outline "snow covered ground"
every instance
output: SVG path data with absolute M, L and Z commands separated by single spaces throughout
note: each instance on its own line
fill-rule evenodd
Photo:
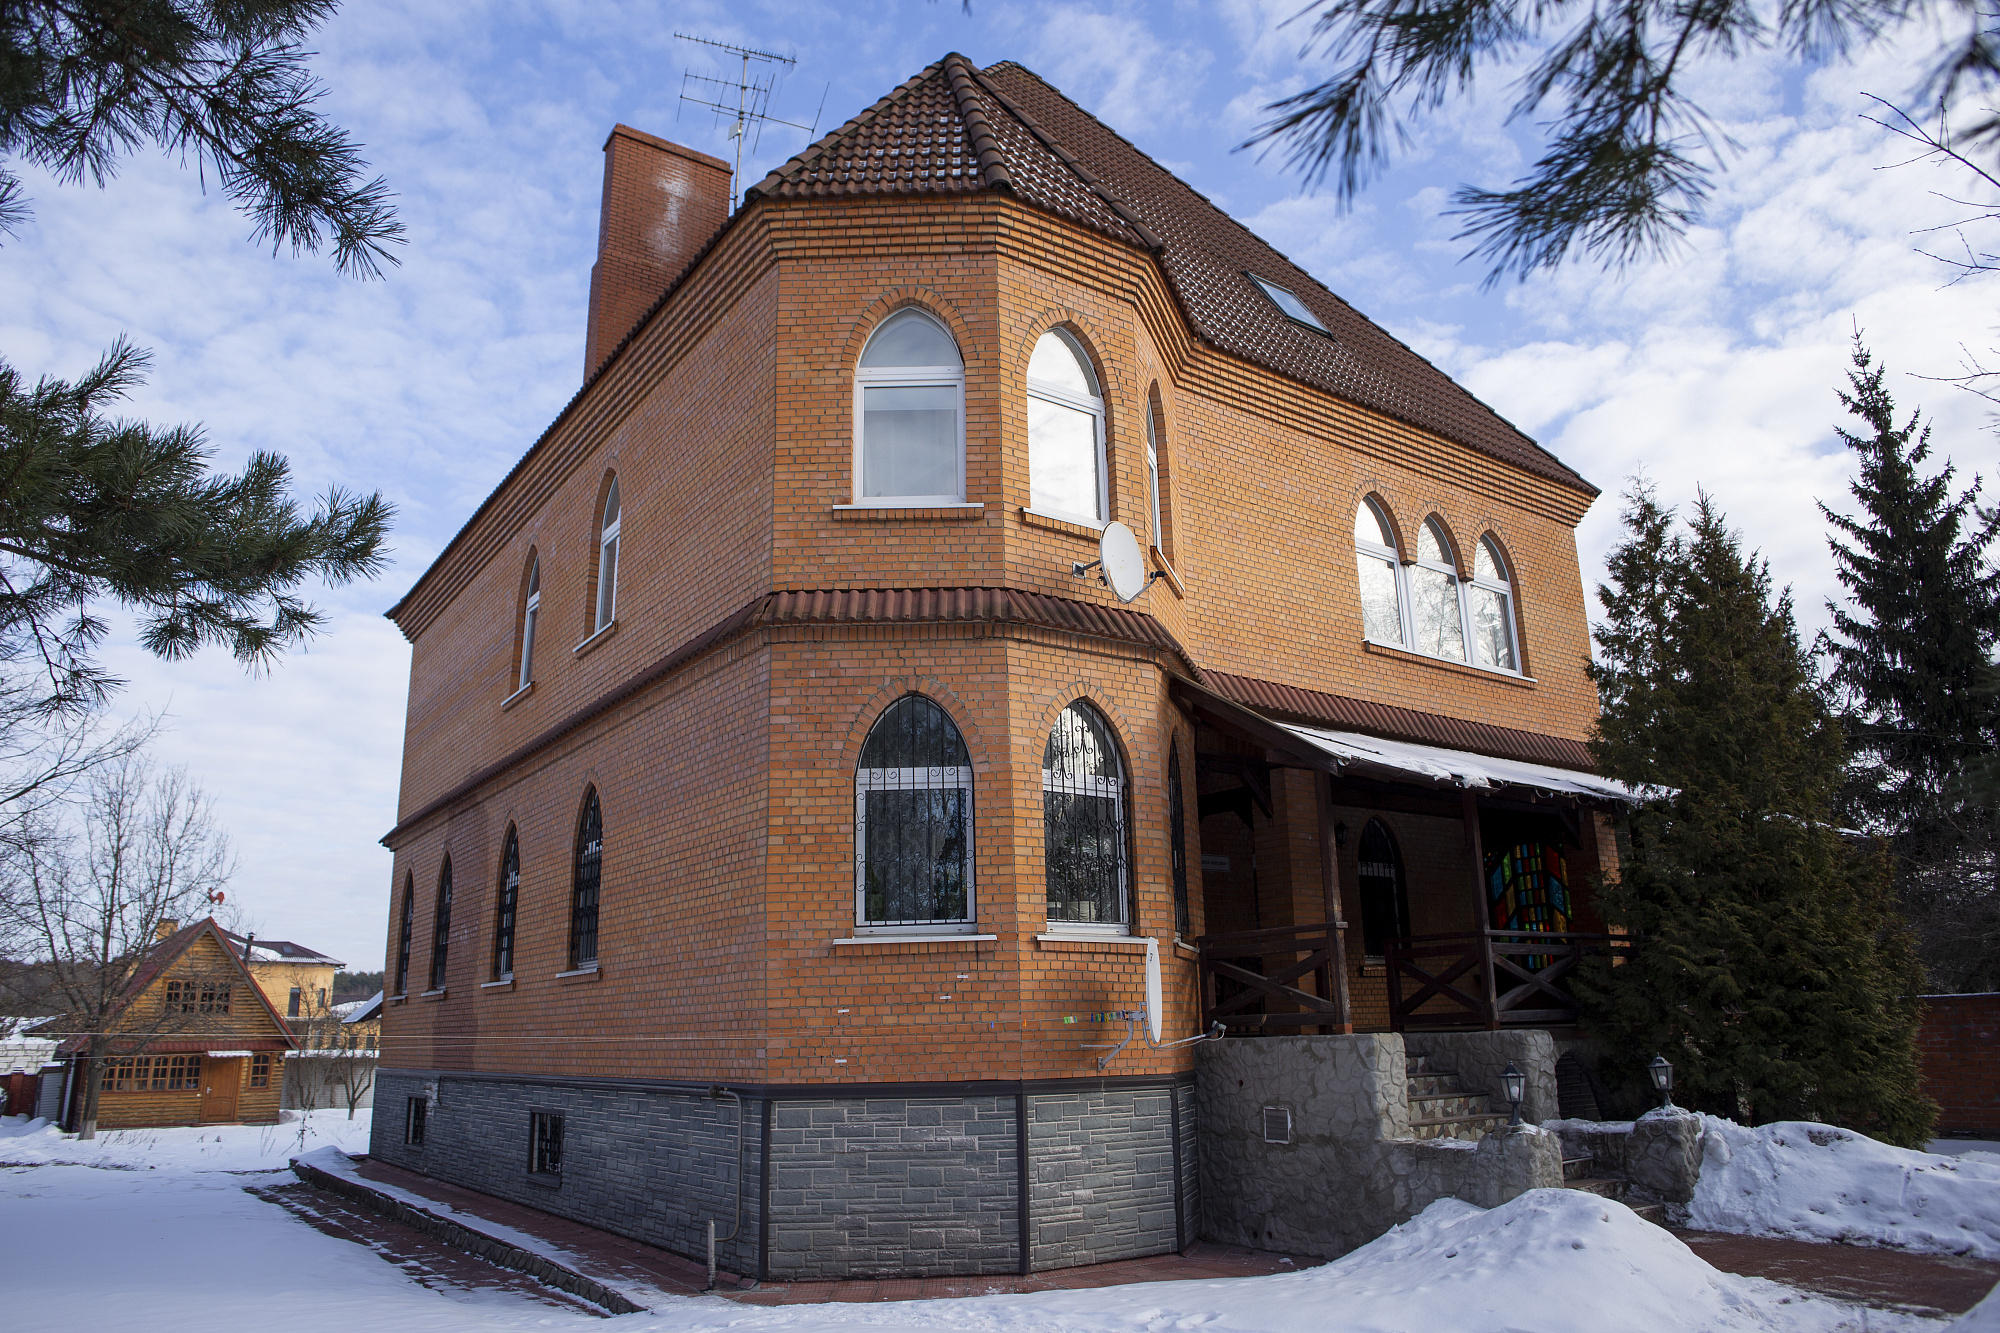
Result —
M 1776 1284 L 1717 1272 L 1676 1239 L 1614 1203 L 1572 1191 L 1537 1191 L 1489 1212 L 1448 1200 L 1339 1262 L 1296 1274 L 896 1304 L 746 1307 L 711 1298 L 672 1298 L 649 1316 L 625 1316 L 619 1326 L 673 1333 L 814 1329 L 937 1330 L 952 1333 L 1150 1333 L 1199 1327 L 1219 1333 L 1734 1333 L 1937 1332 L 1944 1324 L 1811 1298 Z M 244 1188 L 285 1181 L 288 1157 L 323 1146 L 361 1147 L 368 1119 L 323 1112 L 276 1128 L 216 1127 L 111 1133 L 83 1145 L 35 1122 L 0 1121 L 0 1268 L 0 1294 L 15 1326 L 166 1333 L 278 1322 L 289 1332 L 482 1333 L 486 1330 L 597 1328 L 596 1322 L 512 1295 L 428 1289 L 362 1247 L 321 1233 Z
M 1976 1151 L 1947 1156 L 1894 1148 L 1855 1133 L 1820 1124 L 1787 1121 L 1750 1129 L 1716 1117 L 1704 1117 L 1702 1166 L 1689 1222 L 1698 1229 L 1821 1240 L 1854 1241 L 2000 1261 L 2000 1155 Z

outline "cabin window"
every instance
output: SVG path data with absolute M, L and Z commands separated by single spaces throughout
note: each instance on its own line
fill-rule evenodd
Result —
M 1192 938 L 1188 867 L 1186 852 L 1186 812 L 1177 738 L 1170 746 L 1167 781 L 1169 816 L 1169 856 L 1174 894 L 1176 937 L 1182 939 Z
M 531 1112 L 529 1170 L 532 1175 L 559 1176 L 562 1168 L 564 1145 L 564 1116 L 546 1112 Z
M 1427 520 L 1418 531 L 1416 561 L 1409 570 L 1412 645 L 1418 653 L 1464 662 L 1466 655 L 1456 566 L 1449 541 L 1437 519 Z
M 1408 900 L 1400 854 L 1392 834 L 1380 819 L 1370 819 L 1363 831 L 1357 851 L 1357 877 L 1366 957 L 1380 959 L 1388 942 L 1409 937 L 1410 931 Z
M 593 787 L 587 793 L 576 841 L 568 961 L 570 971 L 595 966 L 598 958 L 599 908 L 603 851 L 603 829 L 600 802 Z
M 211 981 L 193 981 L 169 980 L 165 986 L 165 1010 L 169 1013 L 192 1013 L 227 1014 L 231 1013 L 232 986 Z
M 446 971 L 450 933 L 453 891 L 452 870 L 450 860 L 446 858 L 441 870 L 435 905 L 432 947 L 430 961 L 428 991 L 435 992 L 443 990 L 446 984 Z
M 1054 517 L 1100 528 L 1105 521 L 1108 504 L 1104 443 L 1104 402 L 1087 357 L 1067 332 L 1052 329 L 1037 340 L 1027 369 L 1030 491 L 1030 509 Z
M 1356 510 L 1355 535 L 1364 636 L 1371 641 L 1397 646 L 1405 643 L 1402 621 L 1402 574 L 1393 533 L 1386 515 L 1372 499 L 1364 499 Z
M 407 1146 L 424 1146 L 427 1123 L 428 1102 L 426 1097 L 418 1096 L 407 1098 L 404 1132 L 404 1142 Z
M 396 969 L 395 974 L 395 995 L 402 996 L 407 994 L 406 984 L 412 939 L 414 886 L 413 877 L 406 877 L 406 882 L 399 925 Z
M 615 618 L 621 518 L 619 483 L 615 475 L 611 480 L 600 522 L 596 601 L 593 633 L 600 632 L 610 627 Z
M 891 705 L 872 726 L 856 767 L 856 926 L 874 928 L 947 926 L 969 932 L 973 923 L 973 782 L 969 756 L 959 730 L 943 708 L 927 697 L 911 694 Z
M 521 626 L 520 667 L 517 682 L 517 689 L 524 689 L 533 682 L 535 642 L 539 614 L 540 584 L 538 556 L 531 555 L 527 589 L 523 607 Z
M 1046 742 L 1043 769 L 1045 868 L 1048 918 L 1052 926 L 1121 928 L 1126 920 L 1127 869 L 1124 774 L 1110 728 L 1093 706 L 1079 700 L 1062 710 Z
M 1323 334 L 1329 333 L 1325 326 L 1294 292 L 1278 284 L 1252 274 L 1251 279 L 1257 286 L 1287 318 Z
M 496 913 L 493 958 L 493 976 L 495 980 L 504 980 L 512 976 L 514 965 L 515 928 L 520 882 L 520 856 L 516 829 L 509 827 L 506 839 Z
M 202 1055 L 195 1054 L 126 1057 L 109 1059 L 105 1063 L 101 1090 L 110 1092 L 197 1091 L 200 1085 Z
M 891 317 L 873 333 L 857 367 L 855 417 L 858 422 L 855 503 L 902 507 L 960 503 L 965 499 L 963 414 L 964 376 L 962 357 L 949 331 L 932 316 L 912 307 Z
M 252 1056 L 249 1084 L 251 1088 L 267 1088 L 270 1084 L 272 1057 L 267 1053 L 259 1053 Z
M 1479 665 L 1509 671 L 1520 671 L 1516 645 L 1512 588 L 1505 563 L 1493 539 L 1488 536 L 1476 546 L 1472 581 L 1464 587 L 1468 632 L 1473 648 L 1473 660 Z

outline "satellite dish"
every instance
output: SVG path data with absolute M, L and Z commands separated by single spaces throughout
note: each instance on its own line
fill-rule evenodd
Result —
M 1157 940 L 1149 936 L 1146 940 L 1145 973 L 1145 1008 L 1149 1039 L 1156 1045 L 1161 1039 L 1163 1001 L 1159 950 Z
M 1144 592 L 1148 582 L 1144 558 L 1136 536 L 1128 526 L 1118 521 L 1112 521 L 1103 530 L 1100 542 L 1100 562 L 1105 579 L 1121 602 L 1132 602 Z

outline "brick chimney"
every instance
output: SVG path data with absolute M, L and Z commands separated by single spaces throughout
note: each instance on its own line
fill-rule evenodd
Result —
M 586 378 L 593 373 L 653 303 L 727 220 L 732 168 L 725 161 L 620 124 L 613 129 L 604 146 L 605 164 L 598 256 L 592 272 L 586 347 Z

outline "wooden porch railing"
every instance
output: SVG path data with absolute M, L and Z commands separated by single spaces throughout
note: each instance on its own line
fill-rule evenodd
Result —
M 1571 974 L 1585 957 L 1629 949 L 1629 937 L 1571 932 L 1489 931 L 1421 936 L 1389 942 L 1385 948 L 1390 1025 L 1395 1032 L 1414 1027 L 1482 1027 L 1527 1026 L 1575 1022 L 1580 1012 L 1569 986 Z
M 1293 1028 L 1322 1026 L 1337 1030 L 1346 1021 L 1336 993 L 1337 933 L 1345 923 L 1318 923 L 1203 936 L 1194 941 L 1199 950 L 1204 1026 L 1217 1022 L 1236 1028 Z M 1297 988 L 1293 983 L 1309 973 L 1317 974 L 1319 994 Z

